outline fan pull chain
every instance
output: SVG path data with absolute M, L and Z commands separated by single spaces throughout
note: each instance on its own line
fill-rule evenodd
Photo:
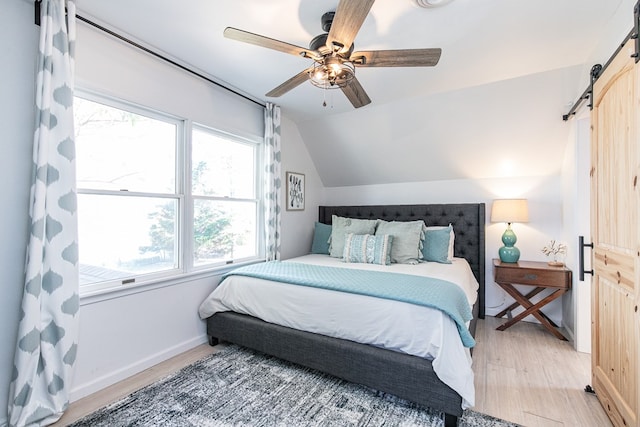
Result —
M 323 91 L 323 102 L 322 106 L 326 108 L 327 105 L 326 100 L 326 95 L 327 91 L 326 84 L 325 82 L 325 87 Z
M 323 90 L 323 101 L 322 106 L 326 108 L 327 106 L 326 94 L 330 91 L 329 90 L 327 84 L 325 84 L 325 86 Z M 334 106 L 333 99 L 333 91 L 331 91 L 330 94 L 330 107 L 332 110 Z

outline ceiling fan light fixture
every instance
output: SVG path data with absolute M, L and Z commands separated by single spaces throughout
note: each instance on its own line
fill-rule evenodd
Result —
M 440 7 L 445 5 L 449 3 L 454 0 L 415 0 L 416 4 L 420 7 L 427 8 L 431 8 Z
M 308 73 L 309 79 L 314 86 L 325 89 L 335 89 L 342 88 L 348 85 L 351 80 L 355 77 L 355 67 L 353 63 L 349 61 L 345 61 L 335 57 L 327 57 L 324 61 L 315 64 L 313 68 Z
M 335 11 L 322 16 L 322 29 L 327 32 L 313 38 L 308 49 L 268 37 L 231 27 L 226 27 L 223 33 L 226 38 L 313 60 L 311 66 L 303 70 L 265 94 L 268 97 L 280 97 L 309 79 L 314 86 L 327 90 L 340 88 L 354 108 L 360 108 L 372 102 L 355 75 L 355 67 L 432 67 L 438 63 L 442 50 L 438 48 L 411 49 L 371 50 L 354 52 L 354 41 L 358 32 L 366 19 L 375 0 L 337 0 L 338 4 Z M 411 0 L 423 7 L 435 7 L 444 5 L 453 0 Z

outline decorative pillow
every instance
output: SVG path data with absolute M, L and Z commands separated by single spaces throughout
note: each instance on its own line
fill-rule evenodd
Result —
M 453 261 L 454 255 L 454 244 L 455 234 L 453 228 L 451 224 L 447 225 L 449 226 L 430 226 L 426 227 L 426 231 L 433 230 L 439 230 L 446 229 L 450 231 L 450 237 L 449 241 L 448 254 L 447 258 L 449 261 Z
M 449 244 L 451 240 L 452 228 L 450 225 L 449 227 L 437 229 L 428 229 L 425 233 L 425 239 L 422 252 L 425 261 L 431 261 L 441 263 L 450 264 L 453 262 L 449 258 Z
M 389 222 L 380 220 L 375 235 L 382 235 L 388 234 L 393 236 L 393 246 L 391 252 L 391 261 L 396 263 L 409 264 L 417 264 L 422 257 L 421 245 L 424 238 L 424 230 L 425 226 L 423 221 L 393 221 Z
M 333 257 L 339 258 L 343 257 L 345 237 L 348 233 L 359 234 L 374 234 L 378 220 L 369 220 L 346 218 L 333 215 L 332 218 L 332 229 L 330 243 L 330 256 Z
M 315 222 L 315 226 L 311 250 L 311 254 L 329 254 L 329 241 L 331 236 L 332 230 L 332 225 L 324 224 L 319 222 Z
M 362 235 L 357 235 L 350 233 L 345 238 L 343 257 L 345 262 L 352 263 L 364 263 L 385 265 L 389 265 L 391 262 L 390 254 L 392 249 L 393 236 L 387 235 L 372 235 L 368 234 Z

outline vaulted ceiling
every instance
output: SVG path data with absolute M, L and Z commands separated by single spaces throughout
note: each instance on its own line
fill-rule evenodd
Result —
M 267 98 L 264 94 L 310 65 L 310 60 L 224 38 L 223 28 L 231 26 L 304 47 L 321 31 L 320 16 L 335 9 L 339 0 L 241 0 L 237 1 L 185 0 L 178 2 L 151 0 L 77 0 L 78 13 L 147 45 L 238 90 L 256 100 L 273 102 L 281 106 L 285 116 L 296 124 L 325 186 L 338 186 L 508 176 L 558 175 L 570 127 L 560 119 L 584 89 L 590 67 L 585 67 L 609 22 L 622 7 L 628 8 L 631 23 L 631 0 L 455 0 L 440 8 L 422 8 L 413 0 L 376 0 L 354 41 L 356 50 L 443 48 L 440 63 L 433 68 L 357 68 L 355 74 L 373 102 L 355 110 L 339 90 L 324 91 L 306 82 L 278 98 Z

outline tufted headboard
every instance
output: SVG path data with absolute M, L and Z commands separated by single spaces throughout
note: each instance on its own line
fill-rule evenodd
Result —
M 467 259 L 480 286 L 478 293 L 478 317 L 484 318 L 485 309 L 484 305 L 485 291 L 485 203 L 475 204 L 440 204 L 418 205 L 381 205 L 359 206 L 319 206 L 319 223 L 332 224 L 332 215 L 362 219 L 380 219 L 388 221 L 406 221 L 423 220 L 427 226 L 446 226 L 451 223 L 455 232 L 454 251 L 454 256 Z

